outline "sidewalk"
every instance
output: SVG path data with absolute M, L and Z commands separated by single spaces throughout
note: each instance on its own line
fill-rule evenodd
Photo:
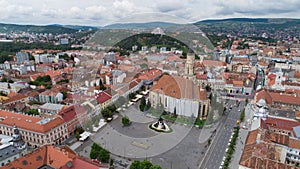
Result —
M 246 125 L 246 124 L 247 119 L 251 119 L 252 115 L 251 108 L 250 110 L 250 105 L 249 103 L 245 109 L 245 122 L 241 123 L 241 125 L 245 125 L 249 128 L 249 129 L 243 129 L 241 128 L 239 132 L 239 136 L 237 140 L 234 153 L 233 153 L 231 161 L 229 167 L 231 169 L 238 169 L 240 159 L 242 155 L 247 136 L 249 132 L 250 127 L 251 126 Z

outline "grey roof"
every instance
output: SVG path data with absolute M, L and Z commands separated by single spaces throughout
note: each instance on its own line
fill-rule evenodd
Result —
M 46 103 L 38 108 L 41 108 L 39 109 L 53 110 L 60 110 L 65 106 L 61 104 Z
M 12 145 L 9 145 L 0 149 L 0 161 L 2 161 L 10 157 L 20 153 L 22 151 L 16 148 Z
M 300 138 L 300 126 L 297 126 L 293 128 L 293 129 L 295 133 L 297 138 Z

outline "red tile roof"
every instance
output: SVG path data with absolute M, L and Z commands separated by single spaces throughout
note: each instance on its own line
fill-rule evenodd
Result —
M 162 71 L 157 69 L 152 69 L 148 71 L 138 76 L 140 77 L 137 77 L 141 80 L 150 80 L 155 78 L 161 75 L 162 75 Z
M 86 110 L 83 106 L 77 105 L 71 105 L 73 106 L 69 106 L 69 107 L 64 109 L 57 114 L 60 115 L 66 123 L 67 122 L 68 122 L 74 119 L 75 117 L 76 119 L 78 115 L 85 112 Z
M 268 117 L 265 121 L 265 122 L 270 128 L 274 128 L 288 131 L 293 131 L 293 127 L 300 126 L 300 122 L 289 120 L 282 119 L 278 118 Z
M 250 131 L 247 137 L 241 158 L 239 164 L 246 167 L 254 169 L 259 169 L 264 168 L 269 169 L 282 169 L 280 168 L 290 169 L 294 168 L 293 166 L 280 162 L 280 150 L 276 149 L 276 148 L 272 142 L 277 142 L 277 141 L 287 144 L 289 141 L 289 137 L 284 135 L 280 135 L 272 132 L 272 131 L 258 129 L 256 130 Z
M 68 166 L 67 164 L 61 167 L 60 169 L 99 169 L 101 166 L 101 169 L 109 169 L 109 167 L 107 165 L 101 164 L 91 161 L 91 160 L 79 157 L 77 157 L 73 159 L 71 163 L 69 162 Z M 70 165 L 71 164 L 73 165 Z M 70 166 L 72 167 L 69 167 Z
M 67 169 L 81 169 L 85 168 L 92 169 L 96 168 L 99 169 L 101 165 L 97 164 L 94 163 L 87 159 L 77 156 L 76 153 L 66 146 L 60 147 L 55 147 L 51 145 L 45 145 L 13 161 L 2 167 L 0 168 L 7 169 L 15 168 L 22 169 L 35 169 L 44 166 L 50 166 L 54 168 Z M 69 168 L 67 167 L 70 166 Z
M 206 90 L 200 90 L 200 86 L 194 85 L 192 81 L 181 77 L 179 76 L 163 75 L 158 81 L 156 85 L 155 84 L 151 90 L 152 91 L 157 92 L 161 92 L 168 96 L 174 97 L 179 99 L 182 98 L 194 99 L 207 100 L 206 94 Z
M 96 95 L 96 98 L 97 102 L 101 104 L 107 101 L 112 98 L 110 95 L 103 91 L 101 92 L 100 93 Z
M 17 94 L 13 96 L 8 99 L 3 101 L 2 104 L 4 105 L 15 102 L 19 101 L 26 98 L 26 96 L 22 94 L 17 93 Z
M 38 124 L 37 122 L 41 121 L 43 119 L 39 117 L 38 117 L 21 114 L 14 113 L 5 111 L 4 110 L 0 110 L 0 117 L 4 119 L 0 121 L 0 124 L 4 125 L 11 126 L 11 127 L 15 125 L 19 127 L 18 128 L 22 129 L 36 132 L 41 133 L 46 133 L 50 131 L 52 129 L 63 124 L 64 122 L 62 118 L 60 117 L 56 117 L 52 120 L 44 124 Z
M 273 104 L 274 102 L 279 103 L 289 104 L 294 105 L 300 105 L 300 96 L 297 96 L 289 94 L 283 92 L 279 92 L 269 91 L 264 89 L 259 91 L 256 94 L 256 101 L 259 101 L 261 99 L 265 99 L 268 105 L 269 104 Z
M 211 67 L 212 66 L 226 66 L 227 64 L 225 62 L 213 60 L 203 60 L 203 65 Z

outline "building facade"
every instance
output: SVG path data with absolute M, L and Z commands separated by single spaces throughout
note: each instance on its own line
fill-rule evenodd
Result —
M 206 91 L 202 89 L 196 85 L 190 80 L 177 76 L 163 75 L 153 87 L 150 92 L 149 97 L 151 104 L 152 108 L 157 108 L 161 105 L 165 111 L 181 116 L 192 117 L 196 117 L 204 120 L 207 116 L 209 111 L 210 102 L 206 95 Z
M 22 138 L 27 144 L 35 147 L 47 144 L 57 145 L 62 143 L 68 138 L 68 134 L 67 125 L 61 117 L 47 118 L 43 118 L 20 114 L 0 110 L 0 134 L 11 136 L 14 134 L 14 125 L 18 126 Z

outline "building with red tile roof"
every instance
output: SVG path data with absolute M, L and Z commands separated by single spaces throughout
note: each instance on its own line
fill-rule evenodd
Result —
M 262 99 L 266 100 L 266 102 L 269 106 L 285 108 L 294 110 L 295 109 L 300 110 L 300 96 L 298 95 L 293 94 L 289 94 L 283 91 L 277 91 L 262 89 L 263 90 L 258 91 L 255 96 L 255 101 L 257 102 Z
M 13 105 L 17 103 L 24 103 L 28 101 L 27 96 L 26 96 L 22 94 L 17 94 L 11 97 L 9 97 L 9 99 L 2 101 L 2 104 L 5 106 Z
M 72 105 L 67 108 L 64 109 L 58 113 L 59 117 L 60 115 L 61 117 L 67 125 L 68 133 L 69 135 L 73 135 L 76 129 L 80 127 L 81 127 L 80 121 L 84 121 L 86 120 L 88 115 L 87 112 L 87 111 L 84 106 L 83 106 L 76 104 L 77 105 Z
M 40 117 L 21 114 L 14 113 L 5 111 L 0 109 L 0 128 L 1 134 L 7 135 L 11 135 L 13 126 L 16 125 L 19 129 L 24 141 L 31 145 L 38 146 L 48 144 L 59 144 L 68 138 L 67 125 L 61 117 L 47 118 L 44 119 Z
M 281 133 L 288 134 L 288 135 L 292 135 L 294 136 L 292 132 L 294 127 L 300 126 L 300 122 L 292 120 L 282 119 L 280 118 L 268 117 L 264 122 L 268 127 L 274 131 Z
M 51 145 L 46 145 L 36 149 L 29 153 L 9 163 L 2 167 L 4 169 L 10 169 L 14 168 L 23 169 L 40 169 L 45 168 L 68 169 L 84 169 L 82 168 L 89 169 L 98 169 L 102 167 L 104 169 L 108 169 L 108 166 L 104 165 L 101 165 L 91 161 L 91 160 L 78 156 L 75 152 L 66 146 L 59 147 L 55 147 Z
M 215 60 L 203 60 L 203 65 L 206 67 L 226 67 L 227 66 L 226 62 L 219 61 Z
M 107 106 L 111 104 L 111 102 L 112 96 L 107 93 L 104 91 L 101 92 L 96 95 L 96 100 L 99 105 L 100 103 L 101 108 L 103 109 L 107 107 Z
M 295 150 L 293 145 L 296 145 L 300 143 L 298 139 L 294 139 L 286 135 L 275 133 L 271 130 L 265 129 L 255 129 L 257 130 L 250 131 L 247 137 L 241 158 L 240 157 L 239 168 L 249 168 L 253 169 L 270 168 L 279 169 L 283 168 L 288 169 L 295 169 L 296 162 L 292 159 L 295 155 L 292 154 Z
M 162 71 L 157 69 L 151 69 L 151 70 L 144 72 L 138 76 L 138 79 L 142 80 L 144 84 L 150 84 L 155 80 L 156 80 L 162 75 Z

